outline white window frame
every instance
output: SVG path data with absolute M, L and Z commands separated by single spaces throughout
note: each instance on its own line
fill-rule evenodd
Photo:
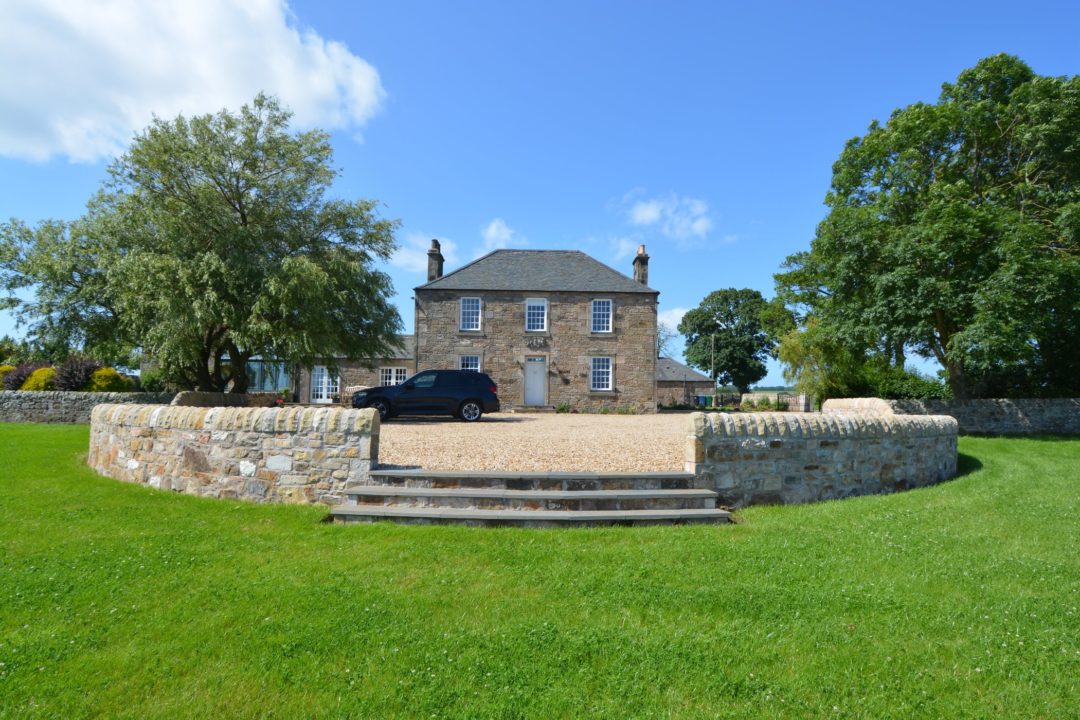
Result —
M 313 367 L 311 372 L 310 401 L 314 404 L 329 404 L 333 402 L 333 396 L 339 394 L 340 386 L 340 374 L 332 375 L 327 366 L 319 365 Z
M 609 356 L 597 356 L 590 358 L 589 387 L 590 392 L 607 392 L 612 391 L 613 387 L 614 371 L 614 359 Z M 601 386 L 597 384 L 599 373 L 606 372 L 607 378 L 606 386 Z M 607 368 L 597 368 L 598 361 L 606 361 Z
M 483 304 L 480 297 L 469 296 L 460 298 L 459 303 L 459 331 L 479 331 L 482 327 Z M 470 326 L 466 326 L 466 301 L 475 301 L 476 305 L 475 310 L 475 327 Z M 468 313 L 472 314 L 473 311 L 471 307 Z
M 590 332 L 595 333 L 602 333 L 609 334 L 613 332 L 614 328 L 614 304 L 613 300 L 600 298 L 601 299 L 592 299 L 590 307 Z M 597 305 L 600 303 L 606 303 L 608 312 L 607 317 L 607 329 L 597 329 Z
M 463 371 L 470 371 L 481 372 L 481 356 L 477 354 L 471 355 L 463 355 L 459 356 L 459 369 Z M 467 360 L 475 359 L 475 366 L 471 366 L 473 363 L 468 363 L 470 365 L 468 368 L 467 365 Z
M 526 298 L 525 303 L 525 332 L 546 332 L 549 326 L 548 319 L 548 300 L 544 298 Z M 543 308 L 543 320 L 542 327 L 530 327 L 530 307 L 539 306 Z
M 379 382 L 381 387 L 393 386 L 402 384 L 408 377 L 408 368 L 401 366 L 385 366 L 379 368 Z

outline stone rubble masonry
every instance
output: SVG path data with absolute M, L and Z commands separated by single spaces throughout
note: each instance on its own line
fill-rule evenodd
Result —
M 940 482 L 955 475 L 957 464 L 957 421 L 948 416 L 901 416 L 863 411 L 846 413 L 691 413 L 686 453 L 686 470 L 695 474 L 696 487 L 716 490 L 719 505 L 741 507 L 753 504 L 791 504 L 898 491 Z
M 275 406 L 279 395 L 275 393 L 251 393 L 239 394 L 215 392 L 187 391 L 182 391 L 173 398 L 171 405 L 175 406 L 198 407 L 270 407 Z
M 957 419 L 960 433 L 984 435 L 1080 434 L 1080 398 L 1032 399 L 976 399 L 963 401 L 955 400 L 883 400 L 875 398 L 826 400 L 822 411 L 860 411 L 866 408 L 887 408 L 887 412 L 903 415 L 947 415 Z
M 96 405 L 104 403 L 119 404 L 154 404 L 169 403 L 174 397 L 174 393 L 146 393 L 47 391 L 0 391 L 0 422 L 71 423 L 85 424 L 90 422 L 91 411 Z
M 434 368 L 458 369 L 461 355 L 480 355 L 480 368 L 496 382 L 504 409 L 524 404 L 524 380 L 526 357 L 545 357 L 547 380 L 544 406 L 565 404 L 584 412 L 625 409 L 641 412 L 656 412 L 656 296 L 630 293 L 446 291 L 416 290 L 417 371 Z M 612 357 L 614 373 L 613 390 L 604 392 L 590 391 L 591 357 Z M 534 297 L 548 299 L 548 331 L 525 332 L 525 299 Z M 590 333 L 592 299 L 612 299 L 614 307 L 613 333 Z M 481 329 L 477 332 L 459 330 L 459 301 L 461 297 L 481 297 Z
M 194 495 L 265 502 L 338 504 L 345 485 L 366 484 L 369 471 L 377 463 L 379 428 L 378 412 L 330 407 L 245 408 L 208 408 L 167 406 L 99 405 L 92 412 L 88 465 L 101 474 L 121 480 Z

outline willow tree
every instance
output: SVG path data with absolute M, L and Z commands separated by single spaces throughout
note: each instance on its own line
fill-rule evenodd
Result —
M 245 392 L 248 384 L 246 362 L 256 355 L 306 367 L 327 356 L 378 357 L 392 352 L 402 322 L 389 300 L 393 290 L 389 277 L 374 267 L 393 253 L 396 222 L 378 217 L 376 201 L 329 199 L 327 193 L 337 174 L 326 132 L 291 132 L 290 113 L 262 94 L 238 112 L 154 121 L 108 169 L 108 178 L 82 218 L 73 222 L 48 221 L 33 229 L 13 220 L 0 231 L 0 275 L 21 320 L 39 337 L 61 335 L 100 355 L 135 347 L 153 358 L 167 374 L 194 388 Z
M 1015 56 L 999 55 L 985 59 L 944 86 L 937 104 L 917 103 L 895 111 L 886 124 L 872 123 L 864 136 L 850 139 L 833 168 L 832 186 L 826 198 L 828 211 L 808 251 L 788 257 L 784 271 L 777 275 L 778 293 L 815 320 L 814 336 L 853 353 L 883 356 L 902 366 L 907 351 L 938 359 L 946 371 L 954 396 L 1080 393 L 1080 205 L 1080 77 L 1040 77 Z

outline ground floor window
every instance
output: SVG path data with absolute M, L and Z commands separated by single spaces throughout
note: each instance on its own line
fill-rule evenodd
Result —
M 403 367 L 382 367 L 380 370 L 380 386 L 389 386 L 398 385 L 404 382 L 407 378 L 407 368 Z
M 461 355 L 460 360 L 459 369 L 466 371 L 474 371 L 479 372 L 480 368 L 480 355 Z
M 248 361 L 246 367 L 249 380 L 248 392 L 276 392 L 289 389 L 291 385 L 288 370 L 284 363 L 255 358 Z
M 612 390 L 612 358 L 608 357 L 591 357 L 590 390 L 597 391 L 608 391 Z
M 311 373 L 311 385 L 310 402 L 315 403 L 332 403 L 339 392 L 339 375 L 335 372 L 331 372 L 327 366 L 315 366 Z

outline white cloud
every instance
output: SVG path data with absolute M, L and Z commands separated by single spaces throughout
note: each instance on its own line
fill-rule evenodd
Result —
M 341 43 L 325 39 L 310 29 L 299 28 L 284 0 L 106 0 L 90 3 L 67 0 L 5 0 L 0 6 L 0 68 L 6 69 L 0 88 L 0 155 L 39 161 L 59 154 L 75 161 L 94 161 L 113 156 L 128 146 L 133 134 L 147 126 L 154 115 L 164 118 L 238 108 L 261 91 L 278 96 L 294 113 L 295 126 L 358 131 L 379 108 L 384 92 L 376 69 Z
M 687 313 L 689 308 L 676 307 L 670 309 L 658 312 L 657 318 L 658 324 L 667 327 L 673 332 L 677 332 L 677 328 L 683 317 Z
M 430 248 L 432 236 L 421 232 L 411 232 L 399 243 L 399 247 L 390 260 L 391 264 L 406 271 L 426 274 L 427 268 L 427 253 Z M 440 242 L 441 252 L 445 260 L 444 267 L 447 272 L 455 268 L 460 264 L 455 241 L 440 237 L 435 237 Z
M 638 246 L 641 241 L 630 238 L 624 237 L 620 237 L 611 239 L 610 243 L 615 261 L 621 261 L 634 255 Z
M 528 245 L 527 239 L 515 230 L 509 227 L 502 218 L 495 218 L 484 227 L 481 234 L 483 241 L 479 255 L 485 254 L 497 249 L 502 249 L 512 247 L 520 247 Z
M 639 227 L 657 227 L 663 235 L 681 244 L 695 244 L 703 241 L 713 228 L 713 222 L 709 214 L 709 205 L 703 200 L 677 195 L 673 193 L 666 196 L 648 199 L 634 199 L 640 195 L 641 190 L 634 190 L 624 196 L 623 205 L 628 205 L 627 218 L 630 224 Z

